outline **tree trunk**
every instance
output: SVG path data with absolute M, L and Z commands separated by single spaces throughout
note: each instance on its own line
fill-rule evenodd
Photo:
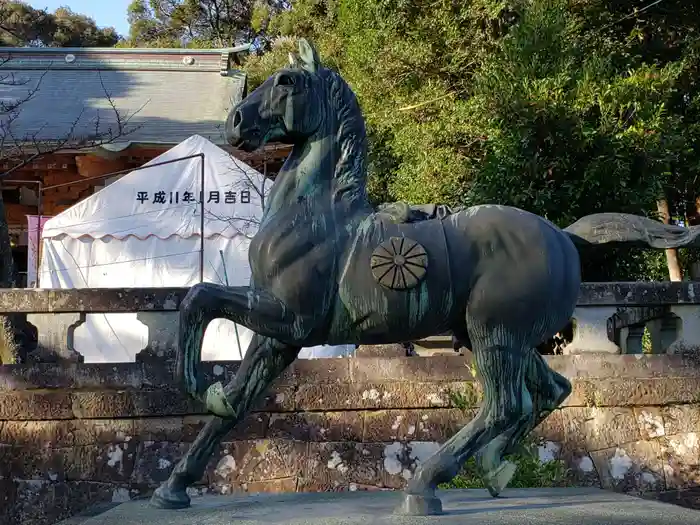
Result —
M 682 273 L 679 261 L 677 249 L 666 249 L 665 251 L 670 281 L 682 281 Z M 662 198 L 657 201 L 657 210 L 659 214 L 659 219 L 665 224 L 671 224 L 671 219 L 670 210 L 668 202 L 666 198 Z

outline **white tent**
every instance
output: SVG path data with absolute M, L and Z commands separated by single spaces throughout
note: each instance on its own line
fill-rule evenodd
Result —
M 62 213 L 47 221 L 42 232 L 43 252 L 39 274 L 41 288 L 184 287 L 199 282 L 201 217 L 199 199 L 201 192 L 201 157 L 133 171 Z M 247 255 L 249 243 L 262 213 L 262 198 L 272 185 L 261 174 L 202 137 L 195 135 L 149 162 L 146 166 L 204 153 L 204 281 L 233 285 L 248 285 L 250 272 Z M 110 362 L 133 361 L 135 355 L 147 344 L 147 328 L 137 320 L 137 314 L 93 314 L 75 332 L 75 349 L 85 356 L 86 362 Z M 250 331 L 225 320 L 216 320 L 207 328 L 203 348 L 203 360 L 236 360 L 244 354 L 252 335 Z M 304 348 L 300 357 L 338 357 L 352 354 L 353 346 Z

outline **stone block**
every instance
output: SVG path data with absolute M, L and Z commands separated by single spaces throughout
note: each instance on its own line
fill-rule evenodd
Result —
M 455 355 L 438 355 L 427 357 L 404 357 L 398 358 L 360 357 L 349 360 L 351 378 L 353 382 L 360 383 L 395 382 L 427 382 L 431 381 L 440 382 L 468 381 L 473 380 L 469 366 L 471 359 L 463 356 Z
M 323 443 L 310 443 L 307 456 L 303 464 L 303 471 L 298 486 L 298 490 L 304 492 L 353 491 L 366 486 L 381 486 L 382 458 L 383 444 L 358 443 L 346 442 L 325 442 Z
M 239 424 L 234 427 L 224 439 L 224 441 L 231 441 L 261 439 L 266 437 L 269 425 L 271 414 L 260 412 L 254 412 L 245 417 Z
M 193 413 L 203 413 L 204 409 L 200 404 L 187 397 L 179 391 L 164 389 L 157 390 L 137 390 L 78 392 L 72 393 L 72 408 L 77 418 L 117 418 L 166 415 L 170 416 Z
M 569 355 L 573 354 L 592 353 L 619 354 L 621 351 L 618 345 L 608 339 L 607 326 L 607 320 L 617 312 L 617 307 L 613 306 L 578 306 L 575 310 L 573 316 L 574 321 L 573 340 L 564 349 L 564 354 Z
M 131 478 L 132 482 L 154 488 L 167 479 L 175 465 L 187 451 L 190 445 L 186 443 L 175 443 L 164 441 L 144 441 L 138 444 L 138 451 Z
M 615 305 L 628 305 L 651 304 L 655 305 L 670 304 L 697 304 L 700 296 L 700 282 L 684 281 L 676 282 L 666 281 L 664 282 L 620 282 L 582 283 L 578 300 L 578 304 L 588 306 Z
M 65 448 L 42 448 L 6 447 L 0 448 L 0 474 L 11 479 L 21 479 L 31 481 L 83 481 L 106 482 L 125 482 L 130 478 L 135 460 L 136 443 L 118 443 L 114 444 L 79 446 Z
M 631 408 L 617 407 L 602 407 L 582 408 L 578 407 L 562 409 L 562 415 L 564 426 L 565 441 L 570 448 L 591 451 L 606 449 L 614 446 L 641 441 L 641 436 L 639 426 L 634 412 Z
M 628 355 L 613 355 L 597 353 L 582 353 L 584 354 L 568 355 L 544 356 L 548 363 L 553 369 L 568 378 L 595 378 L 599 379 L 608 378 L 616 379 L 623 378 L 663 378 L 671 376 L 676 377 L 698 377 L 697 363 L 690 356 L 642 354 Z
M 675 304 L 670 307 L 670 311 L 680 319 L 680 328 L 678 336 L 669 346 L 666 351 L 671 354 L 697 353 L 700 349 L 700 306 L 696 304 Z
M 45 446 L 52 447 L 69 447 L 75 445 L 74 425 L 73 421 L 65 420 L 67 421 L 14 421 L 0 422 L 0 446 L 4 445 L 22 447 L 40 447 Z
M 700 377 L 670 377 L 666 378 L 629 379 L 625 378 L 619 379 L 581 379 L 572 381 L 573 393 L 565 402 L 563 406 L 578 406 L 591 407 L 614 406 L 643 406 L 673 404 L 680 404 L 696 402 L 700 391 Z
M 0 523 L 5 524 L 10 524 L 21 523 L 16 515 L 17 511 L 17 506 L 18 496 L 17 492 L 18 486 L 18 482 L 2 476 L 0 470 Z
M 58 448 L 99 444 L 106 444 L 126 442 L 136 434 L 132 420 L 62 420 L 52 421 L 14 421 L 0 422 L 0 445 L 9 445 L 21 447 L 29 447 Z
M 579 449 L 573 449 L 563 446 L 560 452 L 559 457 L 564 463 L 569 470 L 567 478 L 571 485 L 578 486 L 601 487 L 601 480 L 594 461 L 590 454 L 587 451 Z
M 671 435 L 694 432 L 700 432 L 700 405 L 696 404 L 688 404 L 686 405 L 670 405 L 663 407 L 661 411 L 665 424 L 665 435 Z
M 346 358 L 328 358 L 326 359 L 301 359 L 297 360 L 284 371 L 276 384 L 285 385 L 295 385 L 307 383 L 324 384 L 328 383 L 349 382 L 351 378 L 350 368 L 353 360 Z
M 93 289 L 89 288 L 77 289 L 6 289 L 0 290 L 0 312 L 23 313 L 127 313 L 143 311 L 177 311 L 181 300 L 190 288 L 171 288 L 105 288 Z
M 679 489 L 691 487 L 696 487 L 700 485 L 700 434 L 693 432 L 686 432 L 666 436 L 660 441 L 662 452 L 665 475 L 668 489 Z
M 396 489 L 403 489 L 407 481 L 412 478 L 413 474 L 418 466 L 437 451 L 441 446 L 439 442 L 415 440 L 403 443 L 399 442 L 387 443 L 383 445 L 382 456 L 383 459 L 381 467 L 381 486 Z
M 428 409 L 424 410 L 399 410 L 363 411 L 364 430 L 362 438 L 362 442 L 425 441 L 434 441 L 443 442 L 450 438 L 459 430 L 473 417 L 473 413 L 465 414 L 461 409 Z
M 381 345 L 361 345 L 356 349 L 354 357 L 358 358 L 361 357 L 378 357 L 385 358 L 406 357 L 407 353 L 407 349 L 401 344 L 385 344 Z
M 560 443 L 564 442 L 566 434 L 565 430 L 564 421 L 563 410 L 555 410 L 533 430 L 534 435 L 546 440 Z
M 228 493 L 239 490 L 244 490 L 243 486 L 258 482 L 284 479 L 297 478 L 303 470 L 303 465 L 307 456 L 308 444 L 304 442 L 280 439 L 265 439 L 263 440 L 239 441 L 223 443 L 218 453 L 210 464 L 208 472 L 209 485 L 218 493 Z
M 635 407 L 634 410 L 635 416 L 639 425 L 640 434 L 643 440 L 652 440 L 664 436 L 666 431 L 663 413 L 663 409 L 659 407 Z
M 125 483 L 131 479 L 135 464 L 138 445 L 135 441 L 102 445 L 93 445 L 68 448 L 65 455 L 66 463 L 65 476 L 67 480 Z
M 240 485 L 240 490 L 246 492 L 254 494 L 259 493 L 282 493 L 297 492 L 298 479 L 297 475 L 292 477 L 259 481 L 245 482 Z M 222 485 L 220 486 L 215 486 L 213 491 L 215 491 L 226 486 Z
M 363 425 L 362 413 L 358 411 L 339 411 L 337 412 L 303 412 L 270 414 L 266 437 L 272 439 L 288 439 L 306 441 L 362 441 Z
M 64 482 L 47 482 L 18 480 L 14 483 L 17 496 L 12 507 L 8 509 L 13 516 L 13 520 L 1 523 L 15 523 L 25 525 L 51 525 L 68 518 L 96 504 L 109 502 L 115 500 L 121 492 L 129 492 L 125 488 L 106 483 Z M 2 517 L 2 510 L 0 510 L 0 517 Z
M 325 385 L 308 384 L 299 386 L 296 392 L 296 409 L 305 411 L 326 410 L 371 409 L 433 408 L 453 406 L 454 394 L 458 395 L 470 406 L 476 406 L 481 399 L 480 386 L 477 382 L 422 382 L 360 383 Z
M 69 419 L 73 417 L 71 396 L 70 392 L 42 392 L 20 391 L 18 392 L 0 392 L 0 420 L 54 420 Z
M 57 480 L 66 470 L 66 457 L 68 449 L 57 449 L 26 447 L 19 447 L 1 446 L 0 451 L 0 479 L 15 479 L 33 481 L 46 481 Z
M 297 409 L 296 402 L 296 387 L 292 385 L 281 383 L 272 386 L 253 406 L 253 410 L 257 411 L 280 412 L 293 411 Z M 314 384 L 316 388 L 323 389 L 322 384 Z M 330 386 L 328 388 L 334 388 Z
M 610 448 L 590 453 L 600 477 L 602 488 L 634 494 L 661 491 L 666 489 L 664 463 L 663 465 L 661 446 L 658 441 L 640 441 Z
M 154 417 L 138 418 L 130 420 L 133 427 L 133 436 L 139 441 L 146 441 L 159 442 L 164 441 L 181 442 L 179 441 L 187 442 L 193 439 L 186 439 L 190 433 L 197 434 L 203 425 L 199 425 L 200 418 L 206 418 L 209 416 L 198 416 L 159 417 Z M 184 423 L 189 417 L 189 424 Z M 191 428 L 194 423 L 196 430 Z
M 151 360 L 157 362 L 161 362 L 165 360 L 173 360 L 176 358 L 178 337 L 179 333 L 179 312 L 138 312 L 137 319 L 148 328 L 148 335 L 147 346 L 136 355 L 136 361 L 146 361 Z
M 47 521 L 53 518 L 57 521 L 66 516 L 65 508 L 66 503 L 61 494 L 56 494 L 55 484 L 47 481 L 25 480 L 17 480 L 16 485 L 16 497 L 12 514 L 15 521 L 8 523 L 15 523 L 25 525 L 45 525 L 53 522 Z
M 37 328 L 37 342 L 42 351 L 41 359 L 45 361 L 64 361 L 81 362 L 83 358 L 74 346 L 74 334 L 76 329 L 86 321 L 86 313 L 70 313 L 68 314 L 33 314 L 27 315 L 27 321 Z

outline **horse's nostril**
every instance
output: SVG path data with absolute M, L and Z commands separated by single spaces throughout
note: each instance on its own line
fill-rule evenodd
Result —
M 239 126 L 241 124 L 242 118 L 241 111 L 239 110 L 235 112 L 233 123 L 234 128 Z

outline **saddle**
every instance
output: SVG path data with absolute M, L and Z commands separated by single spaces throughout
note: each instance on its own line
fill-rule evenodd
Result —
M 464 207 L 450 207 L 446 205 L 438 204 L 434 204 L 412 205 L 405 202 L 394 202 L 379 205 L 377 211 L 379 215 L 396 224 L 412 223 L 435 219 L 444 219 L 451 214 L 459 212 Z

